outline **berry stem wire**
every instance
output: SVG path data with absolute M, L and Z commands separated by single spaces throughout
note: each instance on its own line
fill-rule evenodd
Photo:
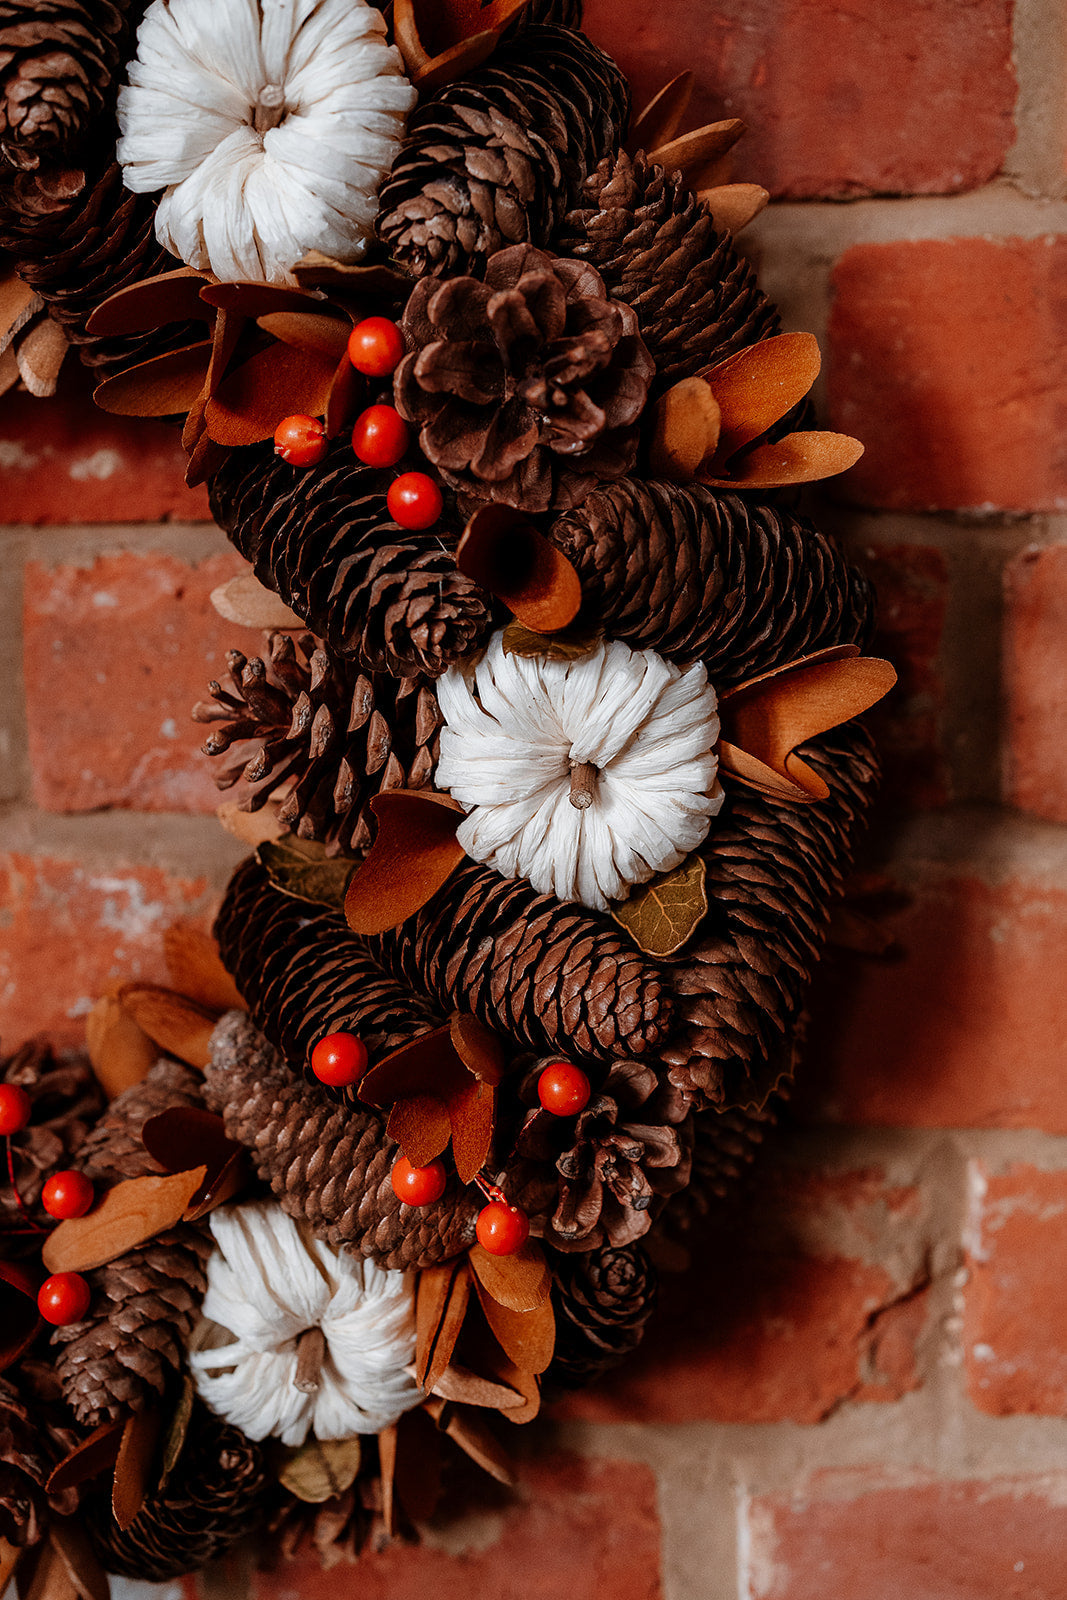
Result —
M 13 1151 L 10 1136 L 5 1134 L 6 1161 L 9 1180 L 20 1213 L 27 1225 L 26 1229 L 12 1230 L 5 1230 L 21 1233 L 43 1233 L 48 1231 L 35 1222 L 28 1210 L 19 1190 L 15 1172 Z

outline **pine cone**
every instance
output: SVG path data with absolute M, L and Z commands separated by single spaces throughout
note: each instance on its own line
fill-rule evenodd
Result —
M 33 1236 L 23 1237 L 16 1231 L 26 1227 L 26 1213 L 38 1227 L 51 1227 L 51 1220 L 40 1206 L 41 1189 L 51 1172 L 71 1166 L 103 1104 L 104 1097 L 86 1056 L 74 1051 L 56 1053 L 45 1039 L 32 1040 L 0 1064 L 0 1081 L 20 1086 L 31 1099 L 31 1116 L 28 1126 L 8 1140 L 18 1194 L 8 1181 L 0 1185 L 0 1244 L 7 1259 L 35 1248 Z
M 76 1487 L 48 1497 L 44 1487 L 54 1467 L 75 1445 L 78 1436 L 59 1419 L 58 1390 L 50 1370 L 41 1363 L 25 1360 L 15 1372 L 0 1378 L 0 1537 L 19 1548 L 35 1545 L 44 1532 L 50 1510 L 59 1515 L 71 1515 L 76 1510 L 80 1496 Z
M 258 1171 L 288 1215 L 304 1220 L 318 1239 L 396 1271 L 429 1266 L 458 1253 L 474 1241 L 475 1218 L 481 1205 L 452 1175 L 441 1201 L 414 1209 L 403 1204 L 393 1190 L 389 1175 L 398 1149 L 376 1116 L 337 1104 L 321 1086 L 295 1077 L 281 1057 L 266 1045 L 244 1013 L 230 1013 L 216 1029 L 212 1062 L 204 1076 L 207 1104 L 224 1116 L 227 1134 L 249 1148 Z
M 592 492 L 578 509 L 556 520 L 549 536 L 577 568 L 589 618 L 632 647 L 660 652 L 682 667 L 702 659 L 717 690 L 833 643 L 867 643 L 873 628 L 873 599 L 868 582 L 813 525 L 778 507 L 702 488 L 628 479 Z
M 553 26 L 524 27 L 500 47 L 487 66 L 446 87 L 419 105 L 409 122 L 407 137 L 381 193 L 377 231 L 398 261 L 416 277 L 478 273 L 489 256 L 509 244 L 547 245 L 566 210 L 575 204 L 585 179 L 601 159 L 617 150 L 629 116 L 629 88 L 616 65 L 579 33 Z
M 576 30 L 580 30 L 582 23 L 582 0 L 531 0 L 520 14 L 519 27 L 550 25 Z
M 680 175 L 667 173 L 644 157 L 621 155 L 602 161 L 588 180 L 575 207 L 565 219 L 553 246 L 559 253 L 589 262 L 600 273 L 612 298 L 624 301 L 637 313 L 641 333 L 657 367 L 653 395 L 778 331 L 780 324 L 775 308 L 759 289 L 751 266 L 737 254 L 729 234 L 717 232 L 711 210 L 688 189 Z
M 491 629 L 491 600 L 456 568 L 454 555 L 459 535 L 444 518 L 426 532 L 404 532 L 389 517 L 385 498 L 394 473 L 366 467 L 354 458 L 348 441 L 338 440 L 321 466 L 299 474 L 275 456 L 271 445 L 231 452 L 211 484 L 211 511 L 263 583 L 279 594 L 338 655 L 354 655 L 365 672 L 386 671 L 404 679 L 424 673 L 437 677 L 451 662 L 468 654 Z
M 97 1554 L 107 1571 L 140 1580 L 161 1582 L 194 1572 L 214 1560 L 254 1529 L 262 1517 L 272 1477 L 262 1450 L 235 1427 L 219 1421 L 198 1404 L 194 1409 L 189 1435 L 176 1469 L 164 1488 L 147 1501 L 130 1528 L 123 1533 L 113 1519 L 108 1497 L 100 1492 L 86 1504 L 86 1525 Z
M 587 1252 L 608 1245 L 620 1250 L 646 1234 L 665 1197 L 684 1188 L 689 1179 L 691 1132 L 682 1095 L 661 1082 L 651 1067 L 628 1061 L 615 1061 L 587 1105 L 573 1120 L 552 1115 L 538 1104 L 537 1083 L 546 1062 L 534 1066 L 520 1085 L 520 1098 L 531 1108 L 515 1142 L 518 1160 L 509 1166 L 509 1195 L 532 1216 L 545 1218 L 543 1239 L 558 1250 Z
M 402 788 L 419 790 L 430 783 L 438 752 L 441 716 L 430 682 L 422 677 L 400 678 L 358 672 L 351 663 L 334 657 L 315 637 L 275 633 L 267 635 L 267 656 L 248 658 L 238 651 L 228 651 L 229 686 L 211 682 L 212 701 L 198 703 L 191 712 L 195 721 L 216 725 L 203 747 L 206 754 L 229 758 L 214 780 L 221 790 L 238 785 L 243 810 L 260 810 L 280 784 L 291 780 L 294 786 L 280 809 L 280 818 L 303 838 L 318 839 L 339 850 L 358 853 L 369 847 L 371 832 L 365 807 L 374 794 Z
M 0 153 L 15 169 L 35 170 L 43 163 L 77 162 L 91 123 L 109 107 L 114 76 L 124 60 L 128 33 L 125 14 L 130 0 L 118 5 L 108 0 L 4 0 L 0 5 Z
M 563 1258 L 556 1264 L 557 1280 L 552 1296 L 556 1312 L 556 1348 L 544 1382 L 566 1390 L 581 1387 L 615 1367 L 639 1345 L 656 1302 L 657 1280 L 651 1263 L 641 1246 L 632 1244 L 624 1248 L 610 1248 Z
M 159 1060 L 142 1082 L 124 1091 L 112 1101 L 80 1147 L 74 1166 L 83 1172 L 95 1183 L 113 1183 L 123 1179 L 158 1173 L 162 1170 L 144 1148 L 141 1136 L 144 1123 L 150 1118 L 174 1105 L 190 1107 L 203 1104 L 199 1075 L 190 1068 L 174 1060 Z
M 654 370 L 630 309 L 608 299 L 596 272 L 522 244 L 495 253 L 487 262 L 484 283 L 472 277 L 421 281 L 414 289 L 402 319 L 408 350 L 395 375 L 395 405 L 405 419 L 421 426 L 420 446 L 450 485 L 476 499 L 500 502 L 534 512 L 577 505 L 598 479 L 616 478 L 633 468 L 637 453 L 638 425 Z

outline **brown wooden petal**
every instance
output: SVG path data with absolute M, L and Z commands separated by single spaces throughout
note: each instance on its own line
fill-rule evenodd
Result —
M 164 955 L 169 975 L 176 990 L 206 1010 L 221 1013 L 230 1009 L 246 1009 L 245 1003 L 222 961 L 216 940 L 208 933 L 189 924 L 178 922 L 166 929 L 163 936 Z
M 345 291 L 345 309 L 353 310 L 353 302 L 347 297 L 354 296 L 365 302 L 366 310 L 359 313 L 369 315 L 379 297 L 391 300 L 408 295 L 411 287 L 411 278 L 384 262 L 370 262 L 344 263 L 316 250 L 311 250 L 291 269 L 300 284 L 310 289 L 331 289 Z
M 651 159 L 668 170 L 679 172 L 687 184 L 694 189 L 705 187 L 711 173 L 722 156 L 734 146 L 745 131 L 745 123 L 734 118 L 714 123 L 680 136 L 650 152 Z
M 158 1411 L 151 1409 L 130 1416 L 125 1424 L 116 1462 L 112 1493 L 112 1513 L 120 1529 L 127 1530 L 141 1511 L 149 1489 L 155 1452 L 161 1430 L 161 1418 Z
M 87 1049 L 93 1070 L 109 1100 L 143 1080 L 159 1055 L 158 1048 L 118 999 L 114 995 L 102 997 L 94 1004 L 86 1019 Z
M 493 1136 L 496 1091 L 490 1084 L 469 1081 L 450 1096 L 448 1102 L 448 1114 L 451 1125 L 453 1157 L 458 1175 L 464 1184 L 471 1183 L 486 1161 Z
M 520 1312 L 502 1304 L 486 1291 L 479 1280 L 475 1280 L 482 1310 L 496 1339 L 507 1356 L 519 1370 L 536 1375 L 543 1373 L 550 1364 L 555 1348 L 555 1317 L 550 1295 L 532 1311 Z
M 160 1177 L 152 1176 L 126 1180 L 108 1191 L 86 1216 L 60 1222 L 46 1242 L 41 1257 L 48 1272 L 85 1272 L 113 1260 L 182 1220 L 192 1199 L 208 1173 L 202 1165 L 193 1171 Z
M 220 470 L 226 459 L 226 452 L 224 448 L 213 441 L 207 433 L 206 422 L 189 460 L 185 476 L 187 486 L 194 487 L 207 482 Z
M 511 1361 L 500 1348 L 496 1346 L 496 1351 L 489 1361 L 489 1369 L 493 1377 L 504 1385 L 517 1391 L 522 1396 L 522 1404 L 508 1409 L 507 1413 L 509 1422 L 519 1425 L 533 1421 L 539 1413 L 541 1400 L 539 1379 L 536 1375 L 522 1370 Z
M 213 308 L 202 298 L 201 290 L 214 281 L 210 274 L 188 267 L 182 268 L 131 284 L 111 295 L 95 309 L 88 321 L 87 330 L 93 337 L 108 337 L 136 333 L 160 327 L 173 322 L 202 321 L 210 325 L 214 318 Z
M 257 325 L 277 340 L 302 350 L 314 352 L 328 357 L 333 363 L 337 363 L 345 353 L 352 326 L 351 319 L 312 310 L 271 312 L 257 318 Z
M 231 1197 L 247 1178 L 244 1147 L 226 1135 L 223 1117 L 201 1108 L 173 1106 L 147 1120 L 141 1133 L 146 1151 L 167 1171 L 181 1173 L 201 1164 L 207 1169 L 204 1181 L 189 1203 L 186 1220 L 195 1220 Z
M 210 341 L 203 341 L 147 360 L 101 383 L 94 391 L 93 400 L 99 408 L 113 414 L 139 416 L 167 416 L 187 413 L 196 403 L 202 389 L 211 350 Z
M 493 504 L 480 509 L 468 523 L 456 553 L 456 565 L 464 574 L 501 599 L 524 626 L 538 633 L 550 633 L 568 627 L 581 607 L 582 594 L 579 576 L 567 557 L 547 540 L 528 517 L 506 506 Z
M 756 184 L 746 183 L 720 185 L 700 190 L 697 197 L 708 205 L 717 226 L 733 235 L 739 232 L 766 208 L 770 198 L 768 191 Z
M 416 1294 L 416 1345 L 415 1378 L 420 1387 L 430 1391 L 449 1364 L 465 1319 L 470 1297 L 471 1273 L 465 1256 L 422 1271 L 418 1276 Z
M 398 1430 L 395 1423 L 377 1434 L 382 1504 L 381 1508 L 384 1528 L 388 1538 L 395 1534 L 395 1511 L 394 1490 L 397 1453 Z
M 652 432 L 649 448 L 649 468 L 653 476 L 675 482 L 691 481 L 703 463 L 714 455 L 718 443 L 721 423 L 719 407 L 706 380 L 698 376 L 679 381 L 657 401 L 652 412 Z
M 224 830 L 244 844 L 254 849 L 263 843 L 272 842 L 283 837 L 290 831 L 278 818 L 278 806 L 270 802 L 257 811 L 245 811 L 241 802 L 228 801 L 216 808 L 216 816 Z
M 120 1419 L 102 1423 L 68 1453 L 53 1469 L 47 1481 L 46 1492 L 51 1496 L 78 1485 L 112 1468 L 117 1460 L 125 1423 Z
M 367 858 L 353 876 L 346 895 L 345 910 L 349 926 L 358 934 L 370 935 L 387 932 L 417 913 L 439 890 L 466 856 L 455 835 L 464 812 L 450 797 L 400 790 L 378 795 L 370 801 L 370 808 L 378 820 L 378 832 Z
M 217 1019 L 217 1015 L 164 987 L 155 985 L 131 983 L 123 985 L 118 992 L 119 1001 L 143 1030 L 162 1050 L 174 1055 L 187 1064 L 202 1070 L 211 1059 L 210 1041 Z
M 664 86 L 644 108 L 631 124 L 626 146 L 630 153 L 653 150 L 665 145 L 675 137 L 688 109 L 695 82 L 694 74 L 687 70 L 678 75 Z
M 452 1364 L 445 1371 L 434 1386 L 434 1393 L 446 1400 L 509 1412 L 518 1411 L 525 1407 L 526 1396 L 518 1389 L 502 1383 L 496 1383 L 460 1365 Z
M 833 432 L 795 432 L 773 444 L 758 446 L 732 462 L 733 476 L 718 477 L 701 473 L 698 479 L 708 485 L 735 489 L 768 488 L 821 480 L 845 471 L 856 463 L 865 451 L 861 443 L 850 437 Z
M 205 410 L 209 392 L 207 378 L 204 383 L 186 418 L 182 431 L 181 440 L 183 449 L 190 455 L 194 452 L 205 430 Z
M 721 431 L 716 453 L 717 460 L 724 461 L 772 427 L 806 396 L 820 372 L 821 356 L 817 340 L 810 333 L 788 333 L 766 339 L 737 353 L 703 374 L 721 412 Z
M 0 1372 L 18 1361 L 33 1342 L 42 1324 L 37 1305 L 37 1282 L 25 1268 L 18 1263 L 0 1261 Z
M 542 1250 L 534 1241 L 528 1240 L 519 1251 L 507 1256 L 495 1256 L 478 1243 L 472 1245 L 469 1254 L 471 1266 L 480 1283 L 489 1294 L 503 1305 L 517 1311 L 532 1311 L 544 1302 L 551 1290 L 551 1275 Z
M 283 311 L 298 311 L 321 302 L 321 298 L 304 289 L 273 285 L 257 281 L 214 282 L 203 289 L 202 298 L 208 304 L 237 314 L 241 318 L 254 320 L 262 316 Z
M 44 302 L 30 286 L 12 268 L 0 277 L 0 353 L 8 349 L 16 335 L 44 308 Z
M 501 1083 L 505 1074 L 507 1062 L 504 1040 L 493 1030 L 488 1028 L 470 1013 L 455 1012 L 449 1023 L 451 1039 L 458 1055 L 474 1078 L 481 1082 L 495 1086 Z
M 61 368 L 69 347 L 67 335 L 57 322 L 46 316 L 33 326 L 15 345 L 16 358 L 21 378 L 29 392 L 37 398 L 49 397 L 55 393 Z
M 444 1101 L 471 1079 L 470 1075 L 453 1047 L 449 1025 L 445 1025 L 420 1035 L 394 1050 L 365 1074 L 359 1085 L 359 1097 L 367 1103 L 384 1109 L 403 1097 L 419 1095 L 432 1095 Z
M 216 312 L 213 334 L 212 351 L 206 379 L 207 399 L 215 394 L 229 370 L 248 320 L 236 312 L 220 307 Z
M 516 1475 L 512 1461 L 485 1421 L 476 1410 L 467 1407 L 446 1405 L 443 1401 L 430 1399 L 423 1408 L 440 1423 L 443 1419 L 445 1434 L 479 1466 L 497 1481 L 509 1487 L 515 1485 Z
M 212 605 L 218 614 L 227 620 L 241 626 L 262 630 L 285 631 L 306 629 L 306 623 L 282 602 L 280 597 L 249 572 L 241 574 L 213 590 L 210 597 Z
M 329 357 L 276 342 L 231 369 L 207 404 L 205 415 L 208 432 L 214 443 L 233 448 L 257 443 L 272 437 L 279 423 L 290 414 L 324 417 L 337 363 Z
M 449 1113 L 445 1103 L 434 1095 L 419 1094 L 400 1097 L 394 1104 L 387 1122 L 387 1133 L 399 1146 L 412 1167 L 425 1167 L 444 1152 L 448 1146 L 452 1131 Z

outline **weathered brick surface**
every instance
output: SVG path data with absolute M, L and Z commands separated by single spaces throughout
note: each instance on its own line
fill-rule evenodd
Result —
M 1006 799 L 1018 808 L 1049 821 L 1067 824 L 1067 542 L 1043 548 L 1029 547 L 1010 564 L 1005 575 L 1005 631 L 1003 657 L 1005 703 Z
M 193 566 L 165 553 L 102 555 L 89 566 L 28 564 L 25 575 L 24 654 L 27 715 L 35 801 L 51 811 L 76 812 L 112 805 L 150 811 L 211 811 L 219 802 L 208 759 L 199 752 L 206 731 L 189 718 L 192 704 L 205 697 L 209 680 L 225 673 L 225 651 L 233 645 L 255 648 L 262 636 L 221 619 L 210 605 L 210 591 L 246 567 L 236 554 L 228 551 Z
M 832 276 L 835 298 L 829 327 L 829 398 L 833 425 L 866 441 L 866 455 L 840 482 L 841 492 L 866 505 L 903 509 L 1057 509 L 1067 505 L 1067 458 L 1060 443 L 1067 382 L 1059 355 L 1067 328 L 1067 311 L 1060 287 L 1067 262 L 1067 240 L 1047 234 L 1035 239 L 960 238 L 859 245 L 845 251 Z
M 887 1185 L 879 1172 L 778 1175 L 768 1164 L 753 1211 L 746 1210 L 743 1226 L 699 1233 L 692 1241 L 694 1269 L 678 1278 L 664 1278 L 662 1308 L 638 1353 L 615 1376 L 561 1404 L 562 1415 L 614 1421 L 817 1422 L 846 1400 L 894 1400 L 921 1383 L 918 1349 L 927 1314 L 920 1238 L 923 1201 L 914 1190 Z
M 700 121 L 739 115 L 750 127 L 736 159 L 738 175 L 788 197 L 953 192 L 977 186 L 997 174 L 1013 136 L 1014 79 L 1011 64 L 1010 4 L 1005 0 L 897 0 L 890 13 L 879 0 L 863 0 L 847 9 L 822 0 L 728 0 L 715 5 L 684 0 L 587 0 L 586 29 L 619 59 L 633 79 L 638 107 L 679 71 L 695 69 L 699 84 L 692 111 Z
M 826 1600 L 828 1594 L 854 1600 L 1059 1600 L 1063 1593 L 1063 1551 L 1067 1533 L 1067 1475 L 1019 1477 L 989 1481 L 900 1481 L 872 1474 L 822 1473 L 796 1494 L 756 1496 L 742 1508 L 748 1548 L 739 1593 L 742 1600 Z
M 1001 1172 L 992 1172 L 976 1161 L 971 1166 L 971 1200 L 967 1240 L 969 1277 L 965 1292 L 964 1340 L 968 1390 L 974 1405 L 993 1414 L 1032 1413 L 1067 1416 L 1067 1274 L 1063 1270 L 1067 1252 L 1067 1171 L 1043 1171 L 1021 1162 Z

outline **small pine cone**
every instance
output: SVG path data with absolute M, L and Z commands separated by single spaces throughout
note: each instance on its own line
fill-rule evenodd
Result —
M 586 1252 L 609 1245 L 620 1250 L 646 1234 L 666 1197 L 684 1188 L 689 1179 L 691 1134 L 682 1095 L 659 1079 L 651 1067 L 630 1061 L 615 1061 L 585 1107 L 574 1119 L 557 1117 L 539 1106 L 537 1083 L 546 1061 L 533 1066 L 519 1086 L 520 1098 L 531 1108 L 517 1136 L 515 1161 L 509 1163 L 509 1195 L 533 1218 L 545 1220 L 537 1231 L 557 1250 Z
M 873 598 L 868 582 L 826 537 L 785 509 L 692 485 L 626 480 L 593 491 L 578 509 L 555 520 L 549 537 L 577 568 L 588 613 L 611 635 L 636 649 L 655 649 L 682 667 L 702 659 L 717 690 L 831 644 L 868 642 L 873 626 Z
M 24 1361 L 17 1370 L 0 1379 L 0 1538 L 21 1549 L 36 1544 L 44 1532 L 50 1510 L 61 1516 L 75 1512 L 80 1496 L 76 1487 L 48 1497 L 45 1486 L 53 1468 L 78 1442 L 78 1435 L 61 1421 L 58 1390 L 52 1372 L 40 1362 Z
M 690 191 L 679 174 L 668 174 L 641 155 L 603 160 L 586 182 L 581 198 L 565 220 L 553 246 L 557 253 L 588 261 L 602 276 L 612 297 L 624 301 L 637 313 L 642 335 L 658 369 L 652 395 L 779 331 L 777 310 L 758 287 L 752 267 L 738 254 L 728 233 L 717 232 L 711 210 Z
M 383 671 L 405 678 L 424 673 L 434 677 L 475 648 L 492 628 L 491 599 L 456 569 L 454 556 L 459 536 L 446 517 L 424 532 L 401 530 L 389 517 L 385 498 L 394 473 L 365 466 L 354 457 L 348 442 L 337 441 L 321 466 L 298 474 L 276 457 L 270 445 L 231 452 L 210 486 L 213 515 L 263 583 L 279 594 L 338 655 L 354 655 L 365 672 Z
M 488 257 L 509 244 L 547 245 L 566 210 L 576 203 L 583 183 L 602 158 L 617 151 L 629 116 L 629 92 L 617 65 L 580 34 L 554 25 L 523 28 L 500 47 L 487 65 L 438 91 L 421 104 L 410 120 L 406 139 L 379 197 L 378 233 L 400 264 L 417 277 L 479 273 Z
M 359 1035 L 372 1060 L 378 1060 L 408 1040 L 441 1024 L 443 1017 L 421 996 L 390 977 L 352 934 L 341 915 L 302 902 L 275 889 L 258 863 L 251 857 L 239 867 L 230 883 L 215 929 L 223 959 L 259 1028 L 298 1072 L 302 1067 L 309 1083 L 314 1081 L 307 1064 L 314 1043 L 331 1032 L 348 1031 Z M 356 1100 L 341 1093 L 340 1098 L 352 1105 Z
M 7 1180 L 0 1184 L 0 1233 L 25 1226 L 23 1207 L 38 1227 L 51 1226 L 51 1221 L 40 1205 L 41 1190 L 52 1171 L 71 1167 L 105 1101 L 87 1057 L 76 1051 L 55 1052 L 45 1039 L 32 1040 L 0 1064 L 0 1081 L 20 1086 L 31 1099 L 31 1114 L 28 1126 L 8 1140 L 18 1195 Z M 20 1243 L 30 1252 L 35 1246 L 32 1238 L 22 1240 L 12 1236 L 0 1239 L 6 1258 L 21 1253 Z
M 249 1148 L 258 1171 L 288 1214 L 306 1222 L 318 1239 L 395 1271 L 427 1267 L 458 1253 L 472 1244 L 480 1202 L 451 1175 L 442 1199 L 432 1205 L 409 1207 L 398 1200 L 389 1177 L 398 1148 L 376 1116 L 337 1104 L 318 1083 L 310 1084 L 294 1076 L 282 1058 L 261 1040 L 246 1014 L 230 1013 L 216 1029 L 212 1062 L 204 1076 L 207 1104 L 224 1116 L 227 1134 Z
M 582 0 L 531 0 L 519 15 L 518 28 L 549 25 L 576 30 L 582 28 Z
M 99 1492 L 86 1504 L 84 1521 L 101 1564 L 113 1574 L 159 1583 L 194 1572 L 213 1561 L 256 1527 L 263 1517 L 273 1477 L 262 1449 L 236 1428 L 220 1421 L 197 1403 L 185 1448 L 168 1483 L 148 1500 L 128 1530 L 122 1532 L 112 1517 L 109 1495 Z
M 79 1149 L 74 1165 L 96 1183 L 111 1183 L 124 1179 L 158 1173 L 162 1170 L 145 1149 L 141 1137 L 143 1126 L 148 1119 L 175 1105 L 194 1107 L 202 1104 L 201 1083 L 197 1072 L 174 1060 L 160 1060 L 152 1067 L 144 1080 L 121 1093 L 109 1105 Z
M 587 1254 L 576 1254 L 562 1259 L 556 1264 L 557 1282 L 552 1295 L 556 1313 L 556 1348 L 546 1376 L 546 1383 L 566 1390 L 581 1387 L 614 1368 L 639 1345 L 656 1304 L 657 1282 L 654 1269 L 642 1247 L 632 1244 L 623 1248 L 606 1248 Z
M 322 840 L 335 850 L 358 853 L 368 848 L 372 834 L 365 807 L 374 794 L 397 789 L 422 789 L 430 783 L 438 752 L 441 715 L 430 681 L 359 672 L 349 660 L 335 658 L 313 635 L 268 634 L 266 656 L 248 658 L 238 651 L 227 652 L 228 685 L 211 682 L 212 700 L 193 707 L 193 720 L 215 725 L 203 748 L 207 754 L 228 759 L 214 781 L 221 790 L 236 786 L 243 810 L 260 810 L 280 784 L 291 780 L 293 787 L 281 807 L 280 818 L 302 838 Z
M 76 160 L 92 122 L 108 108 L 115 74 L 125 57 L 129 0 L 117 5 L 110 0 L 2 0 L 0 7 L 0 154 L 16 169 L 35 170 L 43 163 L 54 165 L 66 159 Z

